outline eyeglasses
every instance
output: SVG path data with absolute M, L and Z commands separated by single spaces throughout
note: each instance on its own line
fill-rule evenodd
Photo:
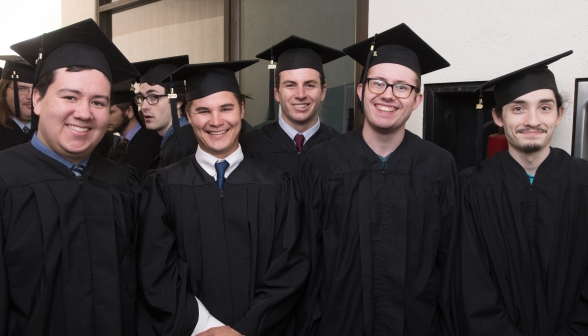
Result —
M 17 90 L 19 94 L 28 94 L 30 93 L 32 89 L 31 87 L 21 86 L 17 86 Z M 8 88 L 13 89 L 13 87 L 12 86 L 8 86 Z
M 392 87 L 392 92 L 395 97 L 400 98 L 405 98 L 409 97 L 412 92 L 417 87 L 412 85 L 402 83 L 390 84 L 384 81 L 379 79 L 367 78 L 367 84 L 369 91 L 375 94 L 381 94 L 385 92 L 388 87 Z
M 160 97 L 165 97 L 169 96 L 167 94 L 157 95 L 151 94 L 144 97 L 140 95 L 135 96 L 135 98 L 134 99 L 137 105 L 142 105 L 143 100 L 146 100 L 149 105 L 154 105 L 158 103 Z

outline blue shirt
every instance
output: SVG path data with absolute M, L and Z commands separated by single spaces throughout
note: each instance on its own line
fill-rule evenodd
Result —
M 140 130 L 141 126 L 138 122 L 126 135 L 122 135 L 121 133 L 121 138 L 125 138 L 129 141 L 131 141 L 135 134 Z
M 54 152 L 43 144 L 38 138 L 36 131 L 30 143 L 38 150 L 44 154 L 66 166 L 70 171 L 75 164 L 71 162 Z M 86 166 L 89 160 L 89 156 L 79 163 L 79 165 Z
M 29 122 L 26 124 L 23 123 L 18 119 L 14 117 L 11 117 L 11 118 L 21 129 L 22 130 L 25 126 L 29 128 L 30 130 L 31 126 L 31 122 Z
M 163 138 L 161 143 L 160 148 L 163 147 L 164 144 L 174 132 L 173 124 L 167 131 Z M 184 117 L 180 117 L 179 120 L 180 127 L 182 127 L 189 124 L 186 118 Z

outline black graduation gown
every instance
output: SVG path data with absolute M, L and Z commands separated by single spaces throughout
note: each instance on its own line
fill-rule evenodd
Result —
M 141 127 L 129 142 L 126 153 L 118 149 L 118 140 L 110 149 L 107 157 L 112 160 L 118 162 L 125 162 L 136 168 L 139 177 L 142 177 L 144 173 L 148 170 L 151 163 L 159 153 L 162 137 L 158 135 L 155 131 L 146 129 L 145 127 Z
M 140 187 L 134 169 L 108 160 L 93 153 L 79 180 L 67 167 L 42 153 L 28 143 L 0 152 L 0 289 L 0 335 L 77 335 L 135 335 L 136 266 L 133 243 L 138 212 Z
M 187 155 L 179 155 L 176 146 L 176 139 L 177 133 L 172 134 L 166 141 L 155 158 L 150 165 L 150 169 L 155 169 L 165 167 L 177 162 L 188 156 L 193 155 L 196 151 L 198 144 L 192 125 L 188 124 L 181 127 L 179 133 L 182 139 Z M 182 157 L 178 158 L 178 156 L 184 156 Z
M 93 151 L 95 153 L 99 154 L 104 157 L 107 157 L 109 151 L 112 146 L 116 143 L 115 139 L 115 135 L 111 132 L 107 131 L 101 140 L 96 146 Z
M 320 127 L 316 133 L 306 141 L 300 153 L 298 153 L 295 143 L 293 141 L 280 126 L 278 121 L 266 125 L 261 129 L 252 131 L 246 134 L 242 142 L 243 151 L 245 156 L 286 172 L 297 178 L 299 169 L 304 158 L 312 147 L 320 143 L 330 139 L 340 134 L 336 130 L 326 125 L 321 123 Z
M 505 150 L 484 162 L 481 170 L 469 169 L 460 174 L 462 204 L 461 213 L 459 248 L 456 270 L 457 289 L 461 289 L 458 309 L 465 335 L 588 335 L 588 162 L 570 156 L 561 149 L 551 148 L 549 156 L 539 167 L 532 186 L 524 169 Z
M 214 178 L 207 174 L 192 156 L 172 166 L 148 172 L 145 177 L 141 209 L 141 228 L 138 241 L 138 267 L 142 301 L 145 308 L 139 308 L 138 335 L 191 335 L 198 318 L 196 295 L 216 319 L 245 335 L 289 335 L 292 330 L 292 312 L 308 274 L 309 260 L 300 253 L 299 238 L 301 219 L 299 197 L 290 176 L 276 169 L 246 159 L 225 179 L 222 198 Z
M 29 132 L 29 134 L 25 134 L 15 121 L 9 118 L 7 123 L 9 127 L 0 126 L 0 151 L 21 144 L 25 143 L 31 140 L 33 132 Z
M 318 305 L 312 305 L 314 297 L 306 292 L 306 316 L 301 317 L 300 321 L 315 320 L 310 335 L 453 335 L 453 319 L 450 312 L 451 294 L 451 272 L 457 228 L 457 174 L 453 157 L 446 151 L 407 131 L 401 144 L 388 158 L 385 166 L 362 138 L 362 127 L 314 147 L 303 164 L 300 181 L 306 214 L 309 224 L 309 237 L 315 241 L 310 246 L 310 254 L 314 263 L 308 286 L 318 297 Z

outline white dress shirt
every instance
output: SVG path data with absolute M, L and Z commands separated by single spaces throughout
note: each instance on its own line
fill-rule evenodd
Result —
M 235 170 L 239 164 L 243 161 L 244 157 L 240 144 L 238 149 L 223 159 L 214 156 L 204 151 L 198 146 L 195 156 L 197 162 L 204 170 L 216 180 L 217 180 L 217 175 L 215 165 L 218 162 L 226 161 L 230 164 L 225 172 L 225 179 L 229 176 L 231 172 Z M 211 315 L 205 306 L 196 298 L 198 305 L 199 316 L 197 324 L 191 336 L 194 336 L 211 328 L 216 327 L 224 326 L 224 324 Z
M 292 140 L 295 144 L 294 139 L 294 138 L 297 134 L 301 134 L 304 136 L 304 140 L 303 145 L 319 130 L 320 126 L 320 118 L 317 118 L 317 120 L 316 124 L 304 132 L 300 133 L 292 127 L 285 122 L 282 116 L 283 115 L 280 115 L 279 120 L 279 124 L 282 129 Z

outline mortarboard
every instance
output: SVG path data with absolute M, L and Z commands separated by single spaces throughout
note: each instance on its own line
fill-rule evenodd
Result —
M 476 107 L 478 111 L 477 134 L 476 144 L 477 149 L 476 164 L 479 167 L 482 161 L 482 145 L 483 141 L 482 137 L 483 117 L 483 90 L 494 87 L 493 92 L 496 104 L 496 109 L 500 109 L 507 104 L 521 96 L 534 91 L 542 89 L 550 89 L 557 93 L 558 91 L 553 73 L 548 69 L 548 65 L 570 55 L 574 52 L 570 50 L 563 53 L 507 74 L 491 80 L 484 84 L 474 92 L 479 92 L 479 102 Z
M 405 66 L 412 70 L 419 76 L 450 66 L 448 62 L 423 40 L 406 25 L 403 23 L 381 33 L 343 49 L 344 52 L 357 62 L 364 66 L 361 78 L 361 83 L 364 82 L 369 68 L 375 65 L 383 63 L 392 63 Z M 362 95 L 361 100 L 363 101 L 365 87 L 362 87 Z
M 129 79 L 122 82 L 117 83 L 112 85 L 111 101 L 110 102 L 111 106 L 114 105 L 129 102 L 134 102 L 134 98 L 135 94 L 133 85 L 134 79 Z
M 112 42 L 92 19 L 88 19 L 22 42 L 14 44 L 11 48 L 30 64 L 36 64 L 33 86 L 45 74 L 60 68 L 72 66 L 83 66 L 101 71 L 107 77 L 111 83 L 115 83 L 139 76 L 139 74 L 122 53 Z M 33 112 L 32 117 L 32 131 L 37 129 L 37 117 Z
M 164 82 L 162 80 L 163 78 L 168 76 L 182 66 L 189 63 L 189 55 L 181 55 L 183 56 L 178 56 L 156 59 L 133 63 L 133 65 L 141 75 L 139 82 L 142 83 L 155 83 L 169 89 L 172 85 L 177 93 L 184 93 L 184 85 L 183 81 L 175 81 L 172 83 L 168 81 Z
M 292 35 L 255 56 L 258 58 L 270 61 L 268 68 L 270 72 L 269 103 L 269 120 L 275 120 L 274 101 L 274 68 L 276 74 L 283 71 L 304 68 L 314 69 L 324 76 L 323 64 L 328 63 L 346 55 L 342 51 L 293 35 Z M 277 65 L 273 64 L 277 58 Z
M 186 101 L 196 100 L 221 91 L 228 91 L 241 94 L 238 82 L 235 77 L 234 73 L 260 61 L 258 60 L 245 60 L 243 61 L 220 62 L 197 64 L 188 64 L 183 66 L 177 70 L 170 76 L 163 79 L 168 81 L 171 76 L 174 80 L 186 80 Z
M 15 115 L 18 119 L 20 116 L 20 111 L 19 94 L 17 88 L 17 82 L 22 82 L 32 84 L 35 70 L 32 66 L 23 60 L 20 56 L 12 55 L 2 55 L 0 59 L 5 61 L 5 66 L 1 73 L 1 78 L 7 80 L 13 81 L 13 86 Z

